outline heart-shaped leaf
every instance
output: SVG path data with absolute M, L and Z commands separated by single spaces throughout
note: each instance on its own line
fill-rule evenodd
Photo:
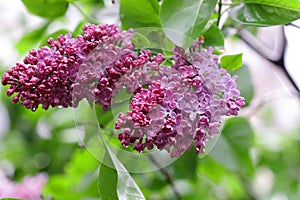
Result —
M 219 49 L 224 47 L 224 37 L 221 31 L 216 24 L 212 24 L 209 29 L 205 31 L 202 35 L 204 36 L 204 42 L 203 47 L 207 48 L 207 47 L 211 46 L 215 48 L 219 48 Z
M 239 54 L 230 55 L 226 55 L 221 58 L 221 67 L 226 69 L 229 70 L 235 70 L 239 69 L 242 65 L 242 53 Z

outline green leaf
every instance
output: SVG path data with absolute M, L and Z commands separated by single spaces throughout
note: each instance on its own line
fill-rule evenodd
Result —
M 114 164 L 118 172 L 118 189 L 117 187 L 118 197 L 120 199 L 127 199 L 132 200 L 130 199 L 139 200 L 144 200 L 146 199 L 137 185 L 131 176 L 120 161 L 116 158 L 116 156 L 111 154 Z
M 114 126 L 114 114 L 111 108 L 110 108 L 106 111 L 105 112 L 101 106 L 95 106 L 95 108 L 94 108 L 98 119 L 97 119 L 100 126 L 104 127 L 108 127 L 113 128 Z
M 253 137 L 253 131 L 249 122 L 246 118 L 238 117 L 234 117 L 229 119 L 225 122 L 225 124 L 222 133 L 231 145 L 236 150 L 248 150 L 252 147 Z
M 240 23 L 251 25 L 263 26 L 267 26 L 285 24 L 291 22 L 300 18 L 300 1 L 296 0 L 240 0 L 238 1 L 234 1 L 234 5 L 231 11 L 231 17 Z
M 226 198 L 235 199 L 250 199 L 244 191 L 245 189 L 244 185 L 240 183 L 239 177 L 236 172 L 227 169 L 219 163 L 214 160 L 210 157 L 205 158 L 200 160 L 198 171 L 198 175 L 199 179 L 199 185 L 202 189 L 202 193 L 208 196 L 206 196 L 201 199 L 220 199 L 214 195 L 218 191 L 225 191 L 231 195 Z M 224 180 L 226 183 L 226 189 L 221 189 L 220 185 L 224 184 Z
M 173 177 L 175 179 L 185 179 L 196 180 L 197 178 L 197 165 L 198 157 L 194 152 L 193 150 L 190 151 L 185 153 L 171 165 L 172 168 L 174 172 Z
M 35 15 L 52 20 L 57 18 L 65 14 L 67 10 L 68 6 L 68 2 L 65 0 L 22 0 L 23 3 L 26 7 L 29 12 Z
M 242 65 L 242 53 L 238 54 L 232 55 L 226 55 L 221 58 L 221 67 L 228 70 L 235 70 L 239 69 Z
M 98 183 L 99 190 L 100 196 L 102 200 L 125 199 L 145 200 L 145 198 L 138 187 L 133 179 L 125 168 L 122 164 L 112 152 L 107 146 L 106 151 L 103 161 L 101 165 L 99 174 Z
M 242 95 L 245 99 L 245 102 L 247 106 L 251 101 L 254 95 L 254 89 L 252 77 L 248 67 L 246 66 L 244 66 L 234 71 L 230 71 L 228 72 L 232 75 L 236 75 L 239 77 L 237 81 L 237 86 L 241 93 L 241 97 Z
M 106 152 L 103 159 L 104 159 L 103 162 L 106 162 L 101 164 L 99 173 L 98 182 L 98 186 L 100 197 L 103 200 L 118 200 L 117 188 L 118 180 L 118 174 L 116 170 L 110 166 L 114 166 L 111 158 L 109 152 Z M 110 165 L 109 167 L 108 164 Z
M 140 1 L 132 0 L 120 0 L 120 19 L 122 24 L 122 28 L 125 29 L 133 28 L 150 27 L 161 27 L 159 19 L 159 5 L 157 0 L 138 0 Z
M 65 29 L 60 29 L 62 30 L 59 30 L 44 37 L 41 42 L 39 47 L 42 47 L 48 45 L 47 41 L 48 41 L 49 38 L 54 38 L 52 39 L 57 40 L 57 37 L 60 35 L 64 35 L 69 32 L 71 32 Z
M 205 31 L 202 35 L 204 36 L 204 42 L 203 47 L 207 48 L 207 47 L 211 46 L 218 49 L 219 47 L 219 49 L 224 47 L 224 37 L 221 31 L 216 24 L 212 24 L 209 29 Z
M 189 47 L 191 43 L 190 39 L 194 40 L 201 35 L 201 33 L 210 18 L 217 3 L 217 0 L 188 0 L 184 1 L 172 0 L 164 0 L 161 7 L 160 14 L 160 19 L 166 35 L 168 37 L 177 45 L 183 47 Z
M 32 31 L 28 33 L 24 36 L 23 37 L 16 45 L 16 47 L 21 54 L 22 52 L 22 54 L 28 51 L 28 50 L 33 48 L 40 40 L 44 35 L 49 25 L 49 23 L 46 23 L 46 24 L 39 28 Z
M 249 175 L 253 175 L 253 167 L 249 152 L 249 150 L 252 146 L 254 135 L 252 128 L 247 119 L 240 117 L 235 117 L 227 120 L 222 131 L 222 134 L 218 142 L 210 154 L 212 158 L 221 164 L 228 169 L 240 172 Z
M 286 8 L 293 10 L 298 10 L 300 9 L 300 5 L 298 0 L 232 0 L 233 4 L 233 5 L 245 3 L 246 4 L 251 3 L 255 3 L 255 4 L 271 6 L 277 7 Z

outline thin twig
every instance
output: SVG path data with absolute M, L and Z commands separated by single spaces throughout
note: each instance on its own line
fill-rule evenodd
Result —
M 249 41 L 241 34 L 238 34 L 239 38 L 246 44 L 256 52 L 260 55 L 266 60 L 278 66 L 279 66 L 282 71 L 286 76 L 292 85 L 296 90 L 299 94 L 300 96 L 300 89 L 297 85 L 296 83 L 288 72 L 285 65 L 284 59 L 286 44 L 286 39 L 284 36 L 284 42 L 282 51 L 281 55 L 279 59 L 275 60 L 269 58 L 260 51 L 260 49 L 256 46 L 252 44 L 255 42 Z
M 300 97 L 299 93 L 295 92 L 291 92 L 290 94 L 284 95 L 280 94 L 279 96 L 275 96 L 270 93 L 263 95 L 259 97 L 256 97 L 256 99 L 251 101 L 251 103 L 246 107 L 245 108 L 245 112 L 241 114 L 243 117 L 250 118 L 252 117 L 260 111 L 265 105 L 274 101 L 279 100 L 283 98 L 300 98 Z
M 220 21 L 221 17 L 222 12 L 221 14 L 222 8 L 222 0 L 219 0 L 218 7 L 218 13 L 217 26 L 219 26 Z
M 149 155 L 149 158 L 154 165 L 158 167 L 160 171 L 165 177 L 166 181 L 170 184 L 171 188 L 173 191 L 177 200 L 182 200 L 182 198 L 179 192 L 174 183 L 174 181 L 170 174 L 169 173 L 165 168 L 161 167 L 161 166 L 155 159 L 152 155 Z
M 300 26 L 297 25 L 293 23 L 289 23 L 285 25 L 290 26 L 297 28 L 298 29 L 300 29 Z

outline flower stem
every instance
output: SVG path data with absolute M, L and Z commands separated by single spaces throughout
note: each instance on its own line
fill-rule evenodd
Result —
M 166 180 L 169 184 L 174 193 L 177 200 L 182 200 L 182 198 L 177 188 L 174 183 L 174 181 L 169 172 L 158 163 L 152 155 L 149 155 L 149 158 L 153 164 L 159 168 L 160 172 L 164 175 Z

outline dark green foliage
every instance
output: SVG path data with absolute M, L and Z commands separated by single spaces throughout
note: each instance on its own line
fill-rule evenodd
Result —
M 22 1 L 30 13 L 31 13 L 38 16 L 52 20 L 64 15 L 66 13 L 68 6 L 68 2 L 65 0 L 22 0 Z

